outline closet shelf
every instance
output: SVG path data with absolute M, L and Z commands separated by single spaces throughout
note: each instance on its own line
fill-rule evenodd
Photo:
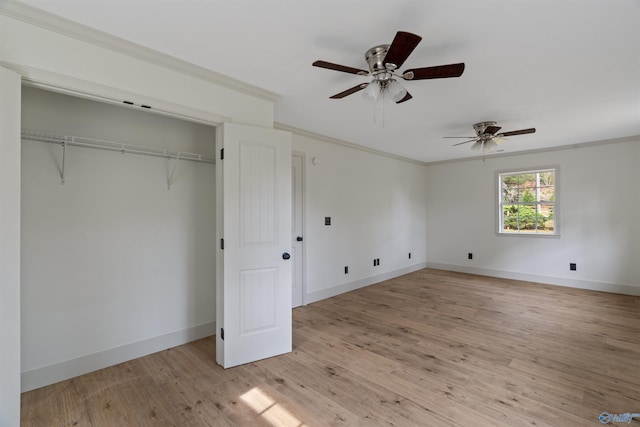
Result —
M 124 153 L 139 154 L 166 158 L 171 159 L 185 160 L 209 163 L 216 163 L 214 158 L 199 154 L 186 152 L 179 152 L 150 147 L 121 143 L 112 141 L 65 135 L 54 135 L 32 130 L 22 129 L 21 138 L 25 140 L 44 142 L 65 145 L 99 149 Z

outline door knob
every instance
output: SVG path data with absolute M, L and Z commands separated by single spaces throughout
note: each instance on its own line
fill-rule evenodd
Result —
M 299 241 L 303 241 L 303 237 L 299 236 L 296 238 L 296 241 L 301 242 Z
M 282 257 L 285 261 L 286 260 L 290 259 L 290 254 L 286 252 L 284 253 L 283 253 Z

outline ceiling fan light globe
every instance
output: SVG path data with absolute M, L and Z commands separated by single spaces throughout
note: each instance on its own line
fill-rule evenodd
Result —
M 393 79 L 387 84 L 387 89 L 389 96 L 393 102 L 397 102 L 403 99 L 407 95 L 407 91 L 399 82 Z
M 362 94 L 363 98 L 370 102 L 376 102 L 380 94 L 381 90 L 379 83 L 379 82 L 374 80 L 363 90 Z
M 471 146 L 471 150 L 477 151 L 481 149 L 483 145 L 482 142 L 483 141 L 477 141 Z

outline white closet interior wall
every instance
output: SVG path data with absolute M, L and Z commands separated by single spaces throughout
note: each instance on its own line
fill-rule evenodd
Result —
M 167 171 L 175 165 L 162 158 L 76 147 L 67 147 L 64 185 L 60 184 L 61 145 L 22 140 L 22 240 L 21 288 L 22 390 L 27 390 L 212 334 L 215 329 L 215 164 L 183 161 L 176 165 L 171 189 L 167 189 Z M 54 134 L 75 135 L 177 151 L 193 152 L 215 157 L 215 128 L 204 125 L 27 87 L 23 87 L 22 127 Z

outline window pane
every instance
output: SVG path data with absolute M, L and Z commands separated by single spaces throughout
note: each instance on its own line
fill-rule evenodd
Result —
M 554 201 L 555 199 L 555 190 L 553 186 L 541 186 L 539 189 L 539 201 L 543 202 Z
M 541 172 L 539 175 L 539 201 L 555 201 L 555 172 Z
M 500 194 L 500 214 L 501 233 L 554 234 L 556 227 L 554 215 L 555 197 L 555 170 L 542 170 L 530 172 L 503 174 L 499 174 Z
M 518 188 L 518 183 L 512 184 L 514 183 L 508 184 L 503 181 L 502 190 L 502 203 L 512 203 L 518 201 L 519 197 Z
M 537 217 L 536 206 L 526 205 L 521 205 L 519 208 L 519 212 L 520 230 L 532 231 L 536 230 L 536 221 Z
M 531 203 L 536 201 L 535 190 L 535 186 L 534 184 L 534 188 L 524 187 L 520 189 L 520 194 L 519 201 L 523 202 L 527 202 Z
M 555 172 L 551 171 L 546 171 L 548 172 L 540 172 L 540 182 L 541 186 L 554 186 L 555 184 Z
M 502 175 L 502 180 L 503 184 L 514 185 L 518 185 L 519 175 Z
M 543 231 L 552 233 L 555 231 L 554 208 L 553 204 L 540 204 L 540 214 L 542 217 Z
M 512 231 L 518 231 L 518 226 L 519 210 L 517 205 L 503 205 L 503 231 L 509 232 Z
M 534 173 L 528 173 L 524 174 L 518 174 L 520 186 L 522 187 L 535 187 L 536 179 L 536 174 Z

